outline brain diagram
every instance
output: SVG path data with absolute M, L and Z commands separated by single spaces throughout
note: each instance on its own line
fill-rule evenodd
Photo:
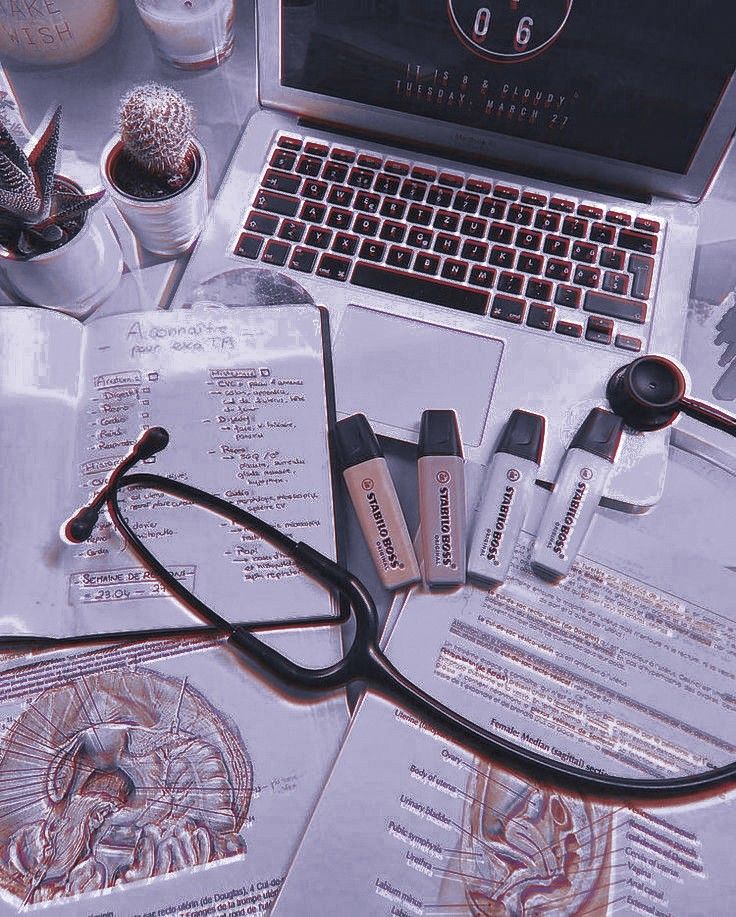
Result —
M 25 903 L 35 903 L 129 883 L 245 853 L 246 848 L 240 834 L 248 812 L 253 789 L 253 768 L 237 728 L 185 680 L 165 676 L 146 668 L 101 671 L 43 691 L 11 725 L 0 743 L 0 886 Z
M 462 869 L 467 906 L 473 917 L 518 917 L 535 915 L 580 915 L 594 911 L 605 913 L 610 879 L 610 854 L 611 816 L 578 797 L 562 795 L 550 788 L 536 786 L 484 763 L 471 778 L 464 815 Z

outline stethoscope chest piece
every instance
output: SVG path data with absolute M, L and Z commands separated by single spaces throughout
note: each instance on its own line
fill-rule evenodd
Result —
M 682 400 L 686 392 L 686 380 L 678 366 L 670 360 L 659 356 L 642 356 L 617 370 L 607 384 L 606 394 L 611 408 L 630 426 L 639 431 L 654 431 L 670 425 L 679 414 Z

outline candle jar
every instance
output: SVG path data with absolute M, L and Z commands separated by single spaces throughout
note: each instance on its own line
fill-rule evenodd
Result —
M 74 63 L 98 50 L 108 39 L 116 28 L 118 20 L 118 0 L 0 0 L 0 59 L 8 58 L 26 64 L 43 66 Z
M 135 0 L 138 10 L 151 35 L 154 46 L 163 60 L 180 69 L 207 69 L 215 67 L 230 57 L 233 48 L 234 38 L 235 0 Z

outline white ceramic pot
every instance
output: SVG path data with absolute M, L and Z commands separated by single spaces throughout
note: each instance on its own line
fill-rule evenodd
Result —
M 56 309 L 81 319 L 85 318 L 115 290 L 122 276 L 123 260 L 119 244 L 102 210 L 97 207 L 87 213 L 84 225 L 77 235 L 61 247 L 26 260 L 2 259 L 5 276 L 13 292 L 24 302 Z
M 187 251 L 193 244 L 201 232 L 208 211 L 207 163 L 205 150 L 198 140 L 194 140 L 197 157 L 196 171 L 192 180 L 183 188 L 169 197 L 151 200 L 134 197 L 121 191 L 112 179 L 111 168 L 124 147 L 119 136 L 114 136 L 103 150 L 101 161 L 101 178 L 110 196 L 144 248 L 160 256 L 177 256 Z

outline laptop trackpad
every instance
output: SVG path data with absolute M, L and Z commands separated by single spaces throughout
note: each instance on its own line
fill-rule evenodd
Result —
M 453 408 L 458 414 L 464 444 L 477 447 L 482 440 L 503 349 L 502 341 L 480 333 L 454 329 L 421 320 L 392 315 L 361 306 L 349 305 L 345 313 L 333 346 L 337 409 L 340 414 L 364 413 L 378 432 L 395 439 L 417 442 L 421 414 L 426 409 Z

